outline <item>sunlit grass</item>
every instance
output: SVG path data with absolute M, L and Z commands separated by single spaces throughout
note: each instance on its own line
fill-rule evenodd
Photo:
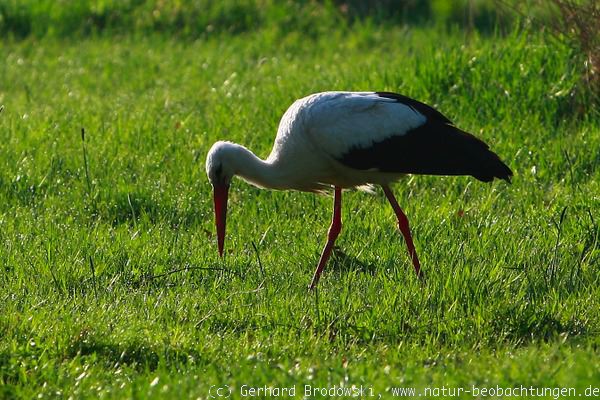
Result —
M 162 36 L 29 41 L 2 44 L 0 48 L 0 105 L 0 225 L 2 273 L 0 277 L 0 394 L 9 397 L 186 397 L 205 397 L 212 384 L 229 384 L 239 393 L 240 385 L 368 385 L 386 397 L 392 386 L 532 385 L 585 387 L 600 380 L 598 356 L 600 175 L 598 171 L 599 121 L 591 111 L 576 119 L 564 94 L 578 81 L 567 61 L 569 50 L 544 35 L 520 32 L 504 37 L 481 37 L 430 29 L 380 29 L 367 25 L 310 40 L 294 34 L 279 37 L 268 31 L 197 41 L 179 41 Z M 349 191 L 344 197 L 344 228 L 338 242 L 340 250 L 323 275 L 317 294 L 306 289 L 325 239 L 332 199 L 303 193 L 262 191 L 236 180 L 231 191 L 225 259 L 218 259 L 214 234 L 211 189 L 203 170 L 206 151 L 218 138 L 241 142 L 261 156 L 268 155 L 280 116 L 294 99 L 321 90 L 395 90 L 435 105 L 459 126 L 483 138 L 515 171 L 513 183 L 483 184 L 471 178 L 411 177 L 394 188 L 411 222 L 416 245 L 428 278 L 424 287 L 416 279 L 391 211 L 383 196 Z M 81 129 L 85 128 L 89 186 L 83 156 Z

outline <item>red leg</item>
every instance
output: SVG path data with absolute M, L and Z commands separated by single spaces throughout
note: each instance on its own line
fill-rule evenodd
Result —
M 408 219 L 400 207 L 391 189 L 386 185 L 382 185 L 383 190 L 397 217 L 399 228 L 404 238 L 409 251 L 416 274 L 419 278 L 423 277 L 420 267 L 420 263 L 415 249 L 410 230 Z
M 321 274 L 331 254 L 335 241 L 339 234 L 342 226 L 341 217 L 341 205 L 342 189 L 338 187 L 335 187 L 334 192 L 334 207 L 332 220 L 328 235 L 328 240 L 323 250 L 317 267 L 314 273 L 309 289 L 314 289 L 318 282 Z

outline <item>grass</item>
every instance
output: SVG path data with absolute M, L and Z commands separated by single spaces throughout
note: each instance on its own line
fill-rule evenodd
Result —
M 0 252 L 0 397 L 147 398 L 207 397 L 212 385 L 230 385 L 237 399 L 243 386 L 296 386 L 301 398 L 303 386 L 366 385 L 386 399 L 395 387 L 506 387 L 521 386 L 586 388 L 600 381 L 599 181 L 600 122 L 594 107 L 574 113 L 568 93 L 578 84 L 577 66 L 568 63 L 572 50 L 543 33 L 518 29 L 507 35 L 464 35 L 459 29 L 382 27 L 359 21 L 351 29 L 344 27 L 306 38 L 301 32 L 253 31 L 185 41 L 161 34 L 11 40 L 1 44 L 0 129 Z M 211 143 L 222 138 L 243 143 L 262 156 L 268 155 L 280 116 L 294 99 L 312 92 L 335 89 L 397 91 L 436 105 L 459 126 L 485 139 L 515 171 L 513 183 L 482 184 L 471 178 L 411 177 L 394 186 L 398 199 L 410 218 L 417 249 L 429 280 L 420 286 L 384 196 L 352 192 L 344 196 L 344 228 L 338 242 L 341 251 L 327 268 L 316 294 L 306 290 L 326 235 L 332 199 L 303 193 L 262 191 L 235 180 L 231 193 L 225 259 L 218 259 L 213 223 L 211 188 L 204 173 L 204 158 Z
M 302 32 L 305 36 L 313 37 L 357 21 L 368 21 L 372 23 L 387 25 L 403 24 L 420 25 L 434 21 L 441 24 L 460 25 L 487 32 L 510 23 L 516 15 L 508 6 L 500 13 L 498 3 L 488 0 L 416 0 L 366 2 L 359 0 L 319 0 L 288 2 L 265 0 L 182 1 L 174 0 L 80 0 L 65 7 L 65 3 L 48 0 L 0 0 L 0 34 L 16 38 L 31 37 L 71 37 L 92 36 L 99 33 L 130 33 L 143 34 L 159 32 L 185 38 L 204 38 L 217 36 L 223 33 L 236 34 L 260 30 L 276 32 L 283 35 L 293 32 Z M 536 16 L 545 14 L 536 9 Z

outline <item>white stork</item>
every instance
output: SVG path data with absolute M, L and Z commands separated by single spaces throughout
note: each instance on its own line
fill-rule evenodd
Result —
M 324 92 L 310 95 L 296 101 L 290 106 L 281 119 L 272 152 L 266 160 L 260 159 L 245 147 L 231 142 L 217 141 L 207 154 L 206 171 L 214 190 L 214 201 L 219 255 L 223 256 L 228 192 L 232 177 L 236 175 L 257 187 L 283 190 L 288 189 L 312 192 L 322 192 L 333 186 L 334 192 L 333 216 L 326 243 L 309 287 L 314 288 L 329 257 L 341 229 L 341 207 L 342 189 L 370 185 L 381 185 L 397 217 L 400 231 L 404 237 L 417 276 L 423 277 L 410 231 L 408 219 L 398 204 L 389 185 L 407 174 L 454 175 L 470 175 L 481 181 L 488 182 L 497 177 L 509 181 L 513 173 L 484 142 L 454 126 L 450 120 L 430 106 L 402 95 L 388 92 Z

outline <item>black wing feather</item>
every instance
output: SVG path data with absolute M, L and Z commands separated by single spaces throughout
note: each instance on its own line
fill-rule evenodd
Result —
M 340 162 L 349 167 L 361 170 L 376 169 L 383 172 L 415 174 L 444 175 L 470 175 L 481 181 L 488 182 L 497 177 L 508 181 L 513 174 L 509 167 L 504 164 L 494 152 L 490 151 L 488 145 L 476 137 L 453 126 L 448 118 L 433 108 L 410 98 L 393 93 L 383 92 L 377 92 L 380 96 L 395 99 L 414 108 L 428 119 L 426 123 L 406 133 L 393 136 L 364 148 L 354 147 L 338 158 Z
M 399 102 L 409 106 L 423 115 L 429 120 L 436 120 L 445 123 L 452 124 L 452 122 L 445 116 L 437 110 L 430 106 L 426 104 L 413 99 L 406 96 L 391 92 L 375 92 L 378 96 L 386 98 L 393 99 Z

